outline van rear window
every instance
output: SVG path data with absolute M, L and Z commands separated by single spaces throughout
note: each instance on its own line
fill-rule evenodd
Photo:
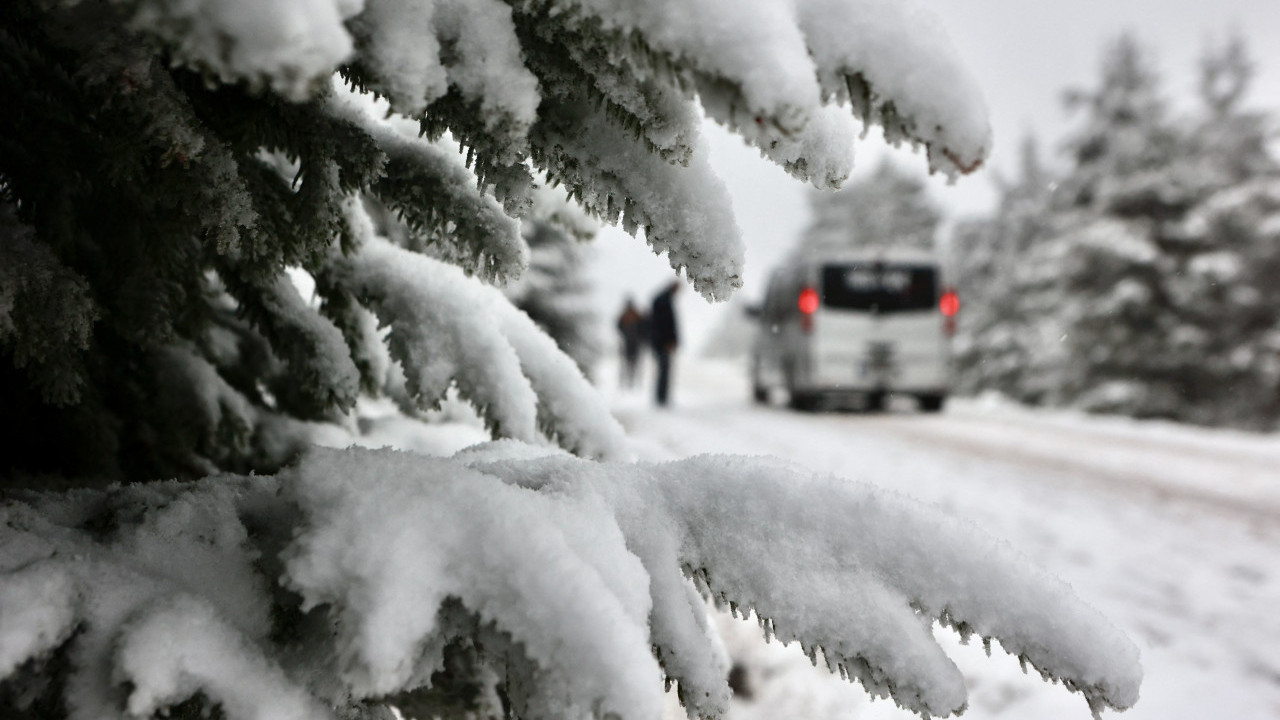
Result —
M 936 268 L 930 266 L 889 263 L 852 263 L 824 266 L 822 270 L 822 303 L 829 308 L 891 312 L 932 310 L 938 301 Z

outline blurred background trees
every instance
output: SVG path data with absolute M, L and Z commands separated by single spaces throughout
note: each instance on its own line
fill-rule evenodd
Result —
M 937 230 L 942 217 L 939 209 L 929 196 L 924 180 L 918 174 L 903 169 L 885 157 L 871 174 L 853 179 L 836 192 L 811 191 L 810 206 L 813 219 L 792 253 L 798 255 L 844 249 L 895 248 L 933 249 Z
M 1062 171 L 1047 170 L 1032 139 L 1027 142 L 1018 176 L 1001 183 L 999 204 L 990 217 L 963 223 L 955 231 L 952 248 L 956 278 L 966 302 L 957 345 L 958 382 L 967 391 L 996 390 L 1025 402 L 1205 423 L 1271 428 L 1280 414 L 1280 327 L 1277 323 L 1277 257 L 1280 253 L 1280 165 L 1273 150 L 1270 118 L 1243 105 L 1253 67 L 1238 37 L 1206 51 L 1199 64 L 1199 101 L 1190 115 L 1173 114 L 1145 52 L 1132 36 L 1124 35 L 1107 48 L 1096 87 L 1066 93 L 1066 106 L 1080 115 L 1078 127 L 1062 144 L 1068 164 Z
M 554 340 L 559 348 L 569 356 L 589 378 L 604 351 L 603 316 L 593 296 L 594 286 L 591 275 L 592 246 L 588 242 L 595 237 L 597 224 L 564 198 L 544 190 L 537 198 L 534 215 L 522 221 L 522 235 L 529 247 L 529 263 L 523 274 L 504 287 L 504 294 Z

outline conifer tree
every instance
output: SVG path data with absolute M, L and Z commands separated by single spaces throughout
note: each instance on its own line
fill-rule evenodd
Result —
M 1089 409 L 1166 416 L 1176 411 L 1178 377 L 1189 365 L 1165 352 L 1168 338 L 1177 321 L 1163 293 L 1162 282 L 1169 261 L 1158 240 L 1167 224 L 1179 218 L 1194 200 L 1194 191 L 1178 171 L 1181 138 L 1169 115 L 1152 63 L 1131 35 L 1118 38 L 1103 57 L 1101 84 L 1095 91 L 1068 93 L 1068 105 L 1084 108 L 1083 125 L 1066 143 L 1074 165 L 1061 184 L 1061 206 L 1048 242 L 1041 244 L 1029 261 L 1051 269 L 1055 279 L 1042 286 L 1041 303 L 1031 310 L 1038 323 L 1049 328 L 1039 334 L 1050 344 L 1032 371 L 1049 379 L 1045 394 L 1051 402 L 1076 404 Z
M 846 174 L 854 116 L 926 151 L 934 169 L 958 175 L 979 165 L 990 141 L 981 102 L 936 28 L 900 3 L 682 0 L 13 0 L 0 5 L 0 291 L 0 419 L 6 428 L 0 525 L 0 716 L 7 718 L 393 718 L 657 718 L 665 681 L 693 716 L 718 717 L 728 704 L 725 663 L 706 618 L 704 599 L 753 612 L 769 635 L 802 645 L 814 660 L 926 717 L 957 713 L 967 703 L 963 678 L 932 637 L 932 621 L 999 644 L 1045 676 L 1081 693 L 1093 711 L 1135 703 L 1140 676 L 1135 647 L 1062 585 L 965 525 L 867 486 L 755 458 L 705 457 L 658 465 L 632 462 L 620 427 L 569 358 L 495 287 L 523 273 L 530 253 L 520 231 L 542 184 L 560 184 L 587 213 L 643 236 L 707 298 L 726 298 L 739 283 L 742 255 L 724 192 L 707 165 L 698 106 L 801 179 L 829 187 Z M 400 386 L 416 406 L 430 409 L 453 391 L 474 405 L 494 440 L 443 458 L 389 450 L 333 449 L 358 400 Z M 300 294 L 298 277 L 315 285 L 315 300 Z
M 590 376 L 602 353 L 603 318 L 593 296 L 594 286 L 588 276 L 591 261 L 589 241 L 595 237 L 596 225 L 571 204 L 557 197 L 546 197 L 544 192 L 531 217 L 526 218 L 522 226 L 522 235 L 529 247 L 529 266 L 519 278 L 509 283 L 504 292 L 510 300 L 552 338 L 560 349 L 572 358 L 584 375 Z
M 1168 233 L 1168 245 L 1175 251 L 1176 269 L 1167 279 L 1168 294 L 1190 330 L 1184 333 L 1185 352 L 1196 354 L 1196 372 L 1185 391 L 1184 417 L 1192 421 L 1271 429 L 1280 418 L 1280 333 L 1271 310 L 1278 299 L 1274 274 L 1280 267 L 1280 236 L 1275 231 L 1280 185 L 1280 160 L 1270 148 L 1273 131 L 1268 115 L 1246 107 L 1244 102 L 1254 70 L 1242 40 L 1235 35 L 1221 46 L 1208 48 L 1199 64 L 1201 109 L 1191 126 L 1186 164 L 1202 187 L 1196 204 L 1181 223 Z
M 811 193 L 811 206 L 814 219 L 794 250 L 799 254 L 845 249 L 904 247 L 928 251 L 934 250 L 935 236 L 941 217 L 938 209 L 929 197 L 923 180 L 899 167 L 890 160 L 883 159 L 872 174 L 849 183 L 834 193 L 817 191 Z
M 1169 352 L 1171 335 L 1180 322 L 1165 292 L 1164 281 L 1173 264 L 1161 240 L 1195 202 L 1197 190 L 1181 161 L 1186 152 L 1185 135 L 1169 116 L 1156 73 L 1135 37 L 1122 35 L 1104 51 L 1098 88 L 1067 92 L 1067 108 L 1083 112 L 1078 127 L 1063 144 L 1072 165 L 1044 199 L 1043 214 L 998 303 L 1017 326 L 980 329 L 991 339 L 1004 338 L 993 349 L 1000 357 L 1017 347 L 1013 396 L 1027 401 L 1143 416 L 1177 416 L 1182 380 L 1195 369 L 1194 357 Z M 963 365 L 982 373 L 982 350 L 968 349 Z M 1015 366 L 1004 356 L 995 368 Z M 1015 206 L 1020 198 L 1007 198 Z
M 1019 174 L 1011 178 L 997 177 L 998 202 L 992 216 L 961 221 L 952 234 L 950 257 L 954 280 L 964 304 L 953 349 L 958 389 L 963 392 L 996 390 L 1018 400 L 1036 402 L 1044 387 L 1035 375 L 1033 358 L 1045 347 L 1037 336 L 1030 299 L 1036 296 L 1045 275 L 1032 272 L 1029 258 L 1037 244 L 1045 239 L 1051 220 L 1051 203 L 1057 184 L 1043 162 L 1034 135 L 1025 137 L 1020 149 Z
M 1025 401 L 1206 423 L 1269 427 L 1277 420 L 1274 324 L 1262 307 L 1273 283 L 1260 276 L 1274 266 L 1275 242 L 1267 233 L 1277 162 L 1268 148 L 1267 118 L 1241 106 L 1251 72 L 1246 51 L 1237 38 L 1207 53 L 1200 65 L 1201 108 L 1190 118 L 1169 117 L 1153 74 L 1134 40 L 1122 37 L 1108 52 L 1099 89 L 1070 94 L 1071 104 L 1086 109 L 1083 124 L 1066 144 L 1073 166 L 1047 183 L 1034 170 L 1004 193 L 995 217 L 970 224 L 959 233 L 967 306 L 960 339 L 959 365 L 966 390 L 993 388 Z

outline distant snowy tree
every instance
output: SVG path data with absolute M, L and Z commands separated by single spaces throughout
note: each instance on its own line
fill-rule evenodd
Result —
M 1043 397 L 1051 403 L 1069 403 L 1099 411 L 1121 411 L 1139 415 L 1169 415 L 1177 409 L 1177 379 L 1187 364 L 1165 352 L 1171 330 L 1178 324 L 1160 286 L 1169 266 L 1158 240 L 1165 226 L 1185 212 L 1196 196 L 1190 177 L 1180 173 L 1181 136 L 1167 109 L 1155 70 L 1135 39 L 1125 34 L 1109 47 L 1103 58 L 1101 84 L 1094 90 L 1068 92 L 1068 106 L 1083 111 L 1080 126 L 1066 143 L 1073 166 L 1060 182 L 1061 203 L 1046 241 L 1038 243 L 1027 259 L 1044 280 L 1025 302 L 1038 303 L 1031 316 L 1043 330 L 1035 334 L 1047 344 L 1030 369 L 1044 382 Z
M 932 250 L 941 214 L 929 196 L 922 178 L 902 169 L 893 162 L 886 159 L 881 161 L 872 174 L 849 183 L 834 193 L 815 190 L 810 194 L 813 219 L 793 252 L 800 254 L 845 249 L 904 247 Z
M 995 217 L 971 223 L 958 232 L 966 310 L 961 326 L 958 362 L 963 385 L 967 390 L 996 389 L 1026 401 L 1145 416 L 1268 428 L 1278 420 L 1274 324 L 1262 307 L 1269 306 L 1277 247 L 1268 227 L 1277 162 L 1269 148 L 1270 132 L 1267 116 L 1241 108 L 1251 67 L 1238 38 L 1208 52 L 1200 64 L 1201 109 L 1189 118 L 1172 118 L 1158 89 L 1157 78 L 1134 40 L 1126 35 L 1108 49 L 1099 88 L 1069 93 L 1069 106 L 1085 110 L 1081 125 L 1066 143 L 1071 167 L 1047 183 L 1034 171 L 1005 192 Z
M 1199 422 L 1273 428 L 1280 419 L 1280 328 L 1274 313 L 1280 294 L 1275 279 L 1280 268 L 1280 160 L 1271 149 L 1275 131 L 1270 116 L 1245 108 L 1243 101 L 1254 71 L 1242 41 L 1234 36 L 1220 47 L 1208 49 L 1200 63 L 1202 110 L 1191 127 L 1191 148 L 1186 163 L 1204 188 L 1198 203 L 1188 212 L 1183 222 L 1166 235 L 1177 264 L 1167 283 L 1169 297 L 1184 320 L 1189 349 L 1198 358 L 1197 371 L 1185 391 L 1184 417 Z
M 534 200 L 544 180 L 561 186 L 591 215 L 644 235 L 705 297 L 726 298 L 740 282 L 743 255 L 723 188 L 709 171 L 698 111 L 728 126 L 799 178 L 829 187 L 847 175 L 855 116 L 927 151 L 933 169 L 958 175 L 980 164 L 989 141 L 983 106 L 938 29 L 909 4 L 862 1 L 576 0 L 11 0 L 0 5 L 0 399 L 4 492 L 0 510 L 0 716 L 7 718 L 381 718 L 657 718 L 666 681 L 693 716 L 720 716 L 727 702 L 726 666 L 705 612 L 704 598 L 755 612 L 769 635 L 800 643 L 815 660 L 926 717 L 960 712 L 967 702 L 963 678 L 932 637 L 933 621 L 984 638 L 1085 696 L 1092 711 L 1135 703 L 1140 676 L 1135 647 L 1061 583 L 1036 572 L 1009 549 L 936 512 L 864 485 L 754 458 L 704 457 L 657 465 L 631 463 L 621 429 L 571 360 L 494 286 L 524 273 L 530 255 L 519 220 L 539 221 Z M 448 457 L 314 446 L 348 441 L 356 401 L 386 392 L 425 409 L 457 395 L 474 405 L 494 440 Z
M 1209 46 L 1201 57 L 1198 70 L 1201 110 L 1192 125 L 1191 140 L 1194 150 L 1192 156 L 1197 165 L 1196 172 L 1203 177 L 1206 185 L 1221 188 L 1277 172 L 1277 160 L 1270 148 L 1276 136 L 1274 121 L 1268 114 L 1246 108 L 1244 101 L 1255 73 L 1255 68 L 1242 38 L 1233 34 L 1220 46 Z
M 1037 294 L 1037 285 L 1045 276 L 1033 272 L 1027 260 L 1036 244 L 1047 234 L 1056 181 L 1042 161 L 1035 137 L 1027 136 L 1021 147 L 1019 174 L 1011 178 L 997 178 L 998 204 L 991 217 L 961 221 L 953 231 L 949 256 L 953 281 L 964 304 L 953 349 L 958 389 L 964 393 L 991 389 L 1025 400 L 1037 384 L 1032 360 L 1041 350 L 1031 303 L 1023 302 Z
M 1098 88 L 1069 90 L 1065 94 L 1067 109 L 1080 114 L 1078 127 L 1064 144 L 1073 169 L 1063 181 L 1063 199 L 1070 206 L 1103 211 L 1120 217 L 1157 218 L 1184 210 L 1189 201 L 1189 192 L 1178 182 L 1188 180 L 1167 171 L 1183 149 L 1178 127 L 1172 119 L 1160 85 L 1160 79 L 1147 52 L 1133 35 L 1123 34 L 1107 47 L 1100 64 L 1102 71 Z
M 1053 193 L 1040 192 L 1030 239 L 1012 251 L 1002 291 L 992 298 L 970 298 L 967 308 L 975 317 L 992 320 L 986 327 L 968 325 L 962 333 L 961 369 L 967 385 L 995 387 L 1025 401 L 1144 416 L 1177 417 L 1183 401 L 1180 393 L 1199 363 L 1194 352 L 1177 351 L 1184 325 L 1168 295 L 1165 282 L 1177 266 L 1165 240 L 1204 190 L 1186 161 L 1190 148 L 1185 130 L 1171 117 L 1150 61 L 1134 37 L 1124 34 L 1106 49 L 1097 88 L 1067 92 L 1067 108 L 1082 112 L 1077 127 L 1064 144 L 1071 166 L 1056 180 Z M 1002 217 L 1019 212 L 1022 195 L 1009 195 L 987 234 L 999 245 Z
M 1275 312 L 1280 295 L 1276 279 L 1280 270 L 1280 175 L 1274 172 L 1215 192 L 1190 213 L 1181 239 L 1189 248 L 1168 288 L 1186 320 L 1189 349 L 1198 358 L 1194 383 L 1187 390 L 1181 416 L 1195 422 L 1230 425 L 1271 430 L 1280 422 L 1280 323 Z
M 523 220 L 522 235 L 530 248 L 528 267 L 520 277 L 508 283 L 504 291 L 508 298 L 554 340 L 559 348 L 571 358 L 588 378 L 603 353 L 603 317 L 593 295 L 594 286 L 589 276 L 591 259 L 589 242 L 595 235 L 597 225 L 573 205 L 555 196 L 536 202 L 533 214 Z

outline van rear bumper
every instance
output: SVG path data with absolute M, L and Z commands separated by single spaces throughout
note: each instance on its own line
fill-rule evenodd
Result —
M 835 396 L 845 395 L 850 396 L 876 393 L 910 395 L 947 395 L 951 389 L 946 385 L 917 385 L 875 384 L 797 384 L 794 390 L 810 395 Z
M 946 393 L 951 384 L 949 368 L 945 360 L 931 358 L 927 360 L 904 363 L 882 370 L 865 370 L 856 362 L 843 359 L 839 362 L 815 362 L 809 367 L 809 371 L 796 378 L 796 389 L 814 393 L 856 393 L 883 392 L 907 394 L 933 394 Z

